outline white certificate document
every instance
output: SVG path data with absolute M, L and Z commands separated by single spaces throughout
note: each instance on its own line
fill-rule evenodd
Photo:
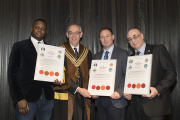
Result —
M 126 73 L 124 89 L 124 93 L 134 94 L 139 95 L 149 94 L 150 92 L 151 74 L 152 63 L 152 59 L 153 55 L 151 54 L 147 55 L 133 56 L 129 56 L 128 58 L 127 63 Z
M 104 96 L 111 96 L 113 94 L 114 90 L 115 79 L 116 71 L 116 62 L 115 58 L 114 60 L 110 59 L 112 60 L 92 60 L 91 67 L 89 83 L 88 87 L 88 91 L 89 91 L 91 95 Z
M 43 81 L 53 82 L 53 81 L 57 79 L 62 82 L 63 82 L 63 74 L 64 64 L 65 48 L 57 47 L 58 46 L 54 46 L 42 44 L 38 46 L 40 47 L 39 48 L 37 56 L 36 65 L 35 71 L 34 80 Z

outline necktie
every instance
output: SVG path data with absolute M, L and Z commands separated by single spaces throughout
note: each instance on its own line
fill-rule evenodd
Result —
M 77 48 L 74 48 L 75 52 L 75 56 L 76 60 L 78 59 L 78 55 Z
M 39 40 L 38 44 L 42 43 L 40 42 Z
M 80 81 L 81 83 L 80 78 L 80 67 L 77 67 L 77 69 L 75 73 L 77 80 L 76 84 L 79 85 L 81 85 Z M 75 52 L 75 56 L 76 60 L 78 59 L 78 55 L 77 48 L 74 48 Z
M 108 56 L 109 52 L 107 51 L 106 51 L 104 56 L 104 60 L 108 60 Z
M 142 52 L 138 51 L 137 51 L 136 56 L 140 56 L 138 55 Z

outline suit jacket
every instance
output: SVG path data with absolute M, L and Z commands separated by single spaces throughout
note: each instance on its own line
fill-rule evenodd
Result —
M 141 98 L 143 99 L 142 102 L 143 108 L 147 116 L 151 117 L 158 116 L 166 115 L 171 113 L 171 109 L 170 90 L 169 92 L 170 86 L 174 83 L 176 76 L 176 72 L 172 62 L 169 54 L 166 48 L 162 45 L 150 45 L 146 44 L 145 53 L 146 54 L 153 54 L 152 70 L 151 77 L 151 87 L 155 87 L 159 93 L 161 95 L 157 95 L 155 98 L 151 99 L 147 98 Z M 135 118 L 138 106 L 137 107 L 138 96 L 133 95 L 131 102 L 131 108 L 132 118 Z M 135 53 L 131 54 L 134 55 L 135 55 Z
M 117 100 L 111 99 L 112 104 L 117 108 L 121 108 L 126 106 L 127 105 L 127 101 L 122 97 L 123 95 L 124 88 L 124 84 L 126 69 L 127 59 L 128 55 L 127 51 L 121 49 L 115 46 L 114 47 L 112 54 L 111 59 L 117 59 L 116 71 L 115 82 L 115 90 L 113 91 L 117 91 L 120 95 L 120 99 Z M 99 51 L 101 52 L 96 53 L 93 57 L 93 59 L 101 59 L 103 54 L 103 50 Z M 96 107 L 98 103 L 98 99 L 96 99 L 95 103 Z
M 26 98 L 27 102 L 33 102 L 37 101 L 40 97 L 42 92 L 42 88 L 44 88 L 45 95 L 46 99 L 51 100 L 52 100 L 54 96 L 53 91 L 51 85 L 52 84 L 48 82 L 36 81 L 34 79 L 34 75 L 36 62 L 37 54 L 36 50 L 31 40 L 32 39 L 29 39 L 25 40 L 14 43 L 10 56 L 8 70 L 8 75 L 9 83 L 12 94 L 14 98 L 14 102 L 16 103 L 21 100 Z

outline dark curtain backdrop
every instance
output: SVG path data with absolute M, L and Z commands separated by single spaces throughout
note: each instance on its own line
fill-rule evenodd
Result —
M 113 30 L 115 37 L 114 44 L 119 47 L 126 50 L 131 53 L 130 49 L 126 39 L 126 35 L 129 29 L 136 27 L 140 29 L 145 36 L 145 42 L 152 44 L 161 44 L 165 45 L 169 52 L 178 74 L 176 82 L 171 89 L 171 93 L 173 113 L 169 118 L 169 120 L 178 120 L 180 117 L 180 79 L 179 81 L 180 73 L 180 52 L 179 54 L 180 46 L 180 0 L 0 0 L 0 120 L 15 120 L 14 113 L 14 106 L 9 88 L 7 74 L 7 69 L 9 58 L 9 56 L 13 43 L 30 37 L 30 31 L 32 24 L 34 20 L 39 18 L 43 19 L 47 21 L 48 27 L 48 33 L 46 38 L 46 42 L 52 45 L 58 46 L 62 44 L 66 41 L 66 36 L 65 36 L 67 25 L 73 22 L 81 24 L 84 34 L 81 43 L 87 47 L 91 50 L 93 54 L 101 50 L 101 45 L 98 38 L 99 32 L 98 32 L 101 27 L 109 27 Z M 129 107 L 126 114 L 126 120 L 130 120 L 129 117 Z

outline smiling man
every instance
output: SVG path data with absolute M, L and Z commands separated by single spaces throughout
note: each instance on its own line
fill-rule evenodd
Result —
M 100 96 L 101 97 L 96 96 L 92 96 L 95 100 L 96 98 L 95 104 L 97 107 L 97 111 L 99 119 L 100 120 L 124 120 L 125 110 L 125 108 L 127 104 L 126 100 L 123 97 L 124 84 L 126 68 L 128 54 L 127 51 L 121 49 L 117 47 L 113 44 L 114 38 L 114 36 L 112 30 L 109 28 L 103 28 L 100 30 L 99 37 L 100 41 L 104 49 L 94 55 L 93 58 L 94 59 L 100 59 L 105 60 L 116 59 L 117 61 L 116 70 L 115 83 L 115 87 L 114 92 L 110 97 Z
M 65 49 L 65 56 L 66 54 L 65 61 L 65 66 L 66 70 L 65 75 L 65 79 L 66 83 L 60 86 L 58 86 L 59 82 L 58 81 L 54 82 L 57 86 L 53 88 L 56 90 L 56 94 L 60 96 L 66 96 L 68 97 L 63 97 L 55 98 L 55 105 L 54 112 L 55 116 L 54 120 L 60 120 L 58 119 L 67 120 L 90 120 L 90 100 L 87 98 L 91 98 L 91 94 L 87 91 L 89 76 L 89 71 L 91 63 L 92 57 L 90 50 L 89 50 L 80 43 L 80 40 L 83 34 L 81 27 L 77 24 L 71 24 L 68 28 L 66 33 L 67 39 L 68 37 L 68 42 L 64 43 L 62 47 L 66 48 Z
M 47 26 L 45 21 L 41 19 L 38 19 L 34 21 L 34 22 L 31 29 L 31 36 L 29 39 L 21 41 L 14 43 L 10 56 L 9 63 L 8 72 L 8 76 L 10 88 L 16 105 L 15 113 L 17 120 L 34 120 L 34 117 L 39 120 L 50 120 L 51 115 L 54 103 L 54 99 L 53 101 L 54 96 L 53 91 L 51 85 L 52 84 L 48 82 L 38 81 L 34 80 L 34 75 L 36 62 L 38 46 L 40 44 L 44 44 L 44 38 L 47 32 Z
M 150 45 L 145 43 L 144 40 L 144 36 L 139 30 L 134 28 L 134 29 L 129 30 L 127 34 L 127 39 L 129 43 L 134 50 L 132 56 L 137 55 L 153 54 L 152 70 L 151 74 L 150 93 L 149 95 L 137 95 L 125 94 L 123 95 L 125 99 L 131 100 L 130 103 L 131 112 L 130 112 L 132 120 L 165 120 L 165 115 L 167 115 L 171 113 L 170 90 L 169 90 L 173 83 L 174 83 L 176 76 L 176 71 L 173 65 L 172 61 L 168 52 L 164 45 Z

